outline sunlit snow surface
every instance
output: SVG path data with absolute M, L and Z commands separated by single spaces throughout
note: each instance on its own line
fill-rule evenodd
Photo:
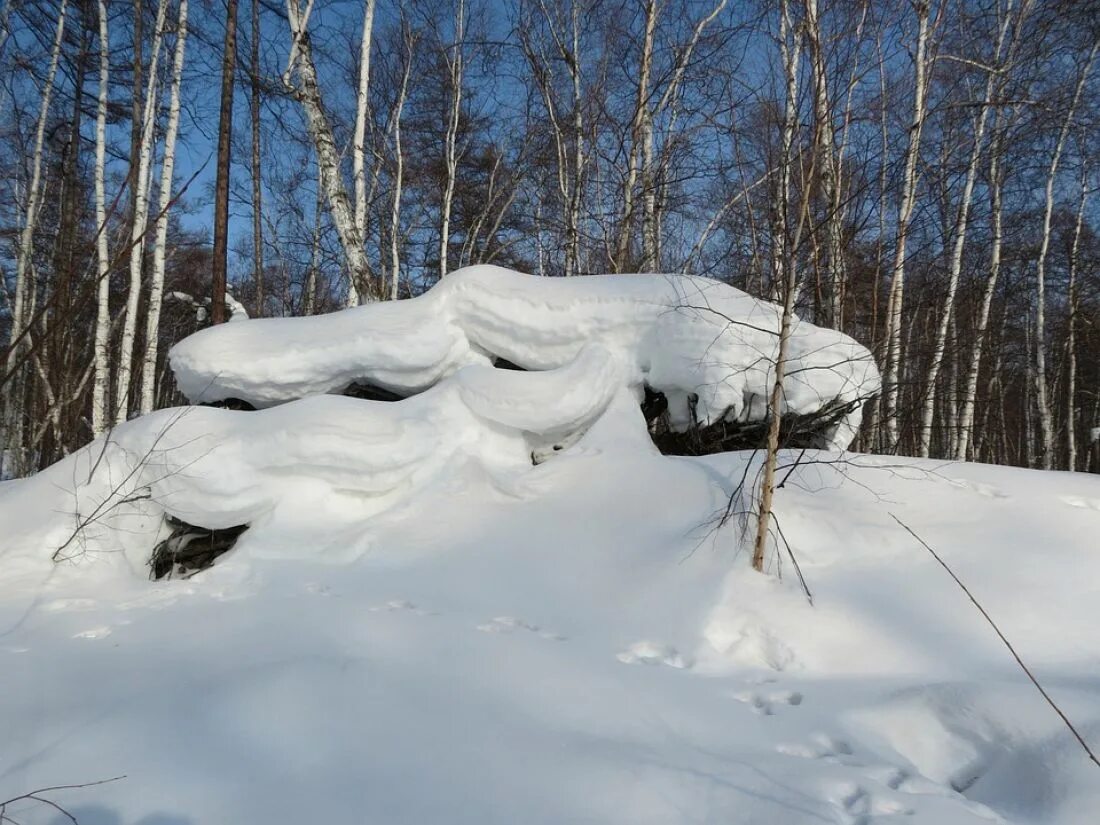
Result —
M 564 281 L 568 300 L 541 280 L 480 268 L 417 300 L 302 320 L 242 322 L 187 340 L 172 357 L 192 396 L 249 398 L 271 408 L 253 412 L 181 407 L 137 419 L 30 479 L 0 484 L 0 802 L 36 788 L 125 776 L 124 780 L 49 794 L 86 825 L 191 825 L 289 822 L 451 825 L 598 823 L 848 824 L 1096 823 L 1100 775 L 952 580 L 891 514 L 934 546 L 973 590 L 1086 738 L 1100 746 L 1100 553 L 1100 478 L 819 451 L 782 455 L 776 517 L 815 599 L 808 605 L 786 550 L 770 553 L 767 577 L 748 569 L 738 517 L 715 529 L 742 479 L 751 490 L 759 465 L 745 453 L 693 459 L 661 457 L 651 443 L 636 397 L 642 381 L 682 400 L 697 391 L 707 415 L 734 405 L 750 416 L 766 385 L 755 359 L 769 357 L 768 306 L 708 282 L 652 276 Z M 167 513 L 209 527 L 250 523 L 234 550 L 195 578 L 149 583 L 147 561 Z M 848 339 L 800 324 L 797 375 L 822 376 L 787 388 L 801 411 L 877 375 Z M 357 379 L 420 394 L 389 404 L 322 394 Z M 717 290 L 733 323 L 714 326 L 681 295 L 692 285 Z M 59 811 L 33 801 L 4 811 L 22 825 L 63 825 Z M 749 371 L 717 381 L 708 358 Z M 504 358 L 539 372 L 494 370 L 489 356 Z M 832 364 L 866 363 L 862 380 Z M 735 347 L 725 335 L 761 336 Z M 653 299 L 660 282 L 676 291 Z
M 894 512 L 941 552 L 973 589 L 1087 738 L 1100 738 L 1099 557 L 1100 483 L 1090 477 L 887 458 L 808 453 L 777 495 L 778 516 L 816 599 L 808 606 L 785 557 L 781 580 L 750 571 L 735 528 L 711 533 L 710 521 L 744 472 L 746 455 L 669 459 L 652 451 L 633 400 L 620 397 L 580 442 L 545 464 L 499 478 L 474 458 L 451 466 L 404 503 L 349 530 L 345 521 L 304 535 L 260 525 L 212 569 L 189 580 L 149 583 L 140 557 L 141 517 L 133 515 L 91 543 L 89 553 L 59 566 L 39 563 L 51 548 L 17 540 L 39 522 L 64 523 L 64 498 L 31 481 L 0 485 L 0 519 L 6 527 L 0 584 L 0 797 L 39 787 L 127 775 L 116 783 L 56 795 L 87 825 L 279 822 L 374 823 L 889 823 L 1093 823 L 1100 801 L 1098 774 L 950 579 L 888 514 Z M 62 823 L 52 809 L 20 807 L 9 811 L 23 825 Z
M 494 356 L 531 370 L 555 369 L 572 361 L 586 344 L 601 344 L 623 367 L 622 384 L 638 388 L 643 382 L 667 395 L 674 425 L 689 422 L 688 396 L 698 396 L 696 416 L 707 424 L 728 413 L 736 419 L 763 419 L 772 383 L 779 340 L 780 308 L 713 280 L 677 275 L 646 274 L 544 279 L 493 266 L 472 266 L 450 274 L 427 293 L 412 300 L 376 303 L 322 316 L 261 320 L 207 329 L 182 341 L 171 350 L 171 363 L 182 391 L 194 402 L 235 398 L 263 407 L 322 392 L 338 391 L 359 380 L 404 394 L 424 390 L 466 364 L 487 364 Z M 829 402 L 859 402 L 877 392 L 880 376 L 868 351 L 845 334 L 797 320 L 792 328 L 784 401 L 790 412 L 814 412 Z M 858 410 L 833 435 L 833 447 L 846 447 L 862 414 Z

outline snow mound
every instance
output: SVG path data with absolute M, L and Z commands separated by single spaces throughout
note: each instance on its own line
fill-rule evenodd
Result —
M 667 395 L 673 427 L 721 420 L 763 420 L 779 344 L 780 308 L 717 281 L 681 275 L 607 275 L 548 280 L 484 264 L 455 271 L 422 296 L 406 301 L 375 303 L 322 316 L 257 320 L 202 330 L 174 346 L 169 356 L 179 387 L 193 403 L 236 398 L 262 408 L 320 393 L 339 392 L 359 381 L 406 396 L 424 391 L 465 366 L 505 359 L 527 370 L 550 370 L 569 364 L 589 341 L 599 343 L 623 365 L 620 384 L 638 391 L 644 384 Z M 852 441 L 861 416 L 861 402 L 879 389 L 879 375 L 869 351 L 847 336 L 797 319 L 792 330 L 784 398 L 786 411 L 805 415 L 834 404 L 851 406 L 851 413 L 825 437 L 823 447 L 844 448 Z
M 394 403 L 321 395 L 251 413 L 203 407 L 170 408 L 130 421 L 36 476 L 0 491 L 0 509 L 14 515 L 45 498 L 55 502 L 52 510 L 67 517 L 53 520 L 48 537 L 36 533 L 35 540 L 57 549 L 77 534 L 82 553 L 114 546 L 121 532 L 146 534 L 146 553 L 161 528 L 159 518 L 120 527 L 116 519 L 162 513 L 203 528 L 220 529 L 247 524 L 263 530 L 269 545 L 289 544 L 291 535 L 311 551 L 316 549 L 315 535 L 342 525 L 357 524 L 432 484 L 454 481 L 453 466 L 472 459 L 490 472 L 525 469 L 578 438 L 608 406 L 621 384 L 619 363 L 605 348 L 591 343 L 561 368 L 535 373 L 469 365 L 423 394 Z

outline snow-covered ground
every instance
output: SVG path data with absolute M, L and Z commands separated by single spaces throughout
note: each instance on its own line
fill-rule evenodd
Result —
M 1100 478 L 855 455 L 807 454 L 777 495 L 778 518 L 816 600 L 807 605 L 788 561 L 781 580 L 751 572 L 734 526 L 713 533 L 709 524 L 745 471 L 746 454 L 683 460 L 655 454 L 630 404 L 621 396 L 583 440 L 542 465 L 502 471 L 475 458 L 457 459 L 411 496 L 375 517 L 313 536 L 287 538 L 276 525 L 246 532 L 232 553 L 192 579 L 149 583 L 140 553 L 148 539 L 136 514 L 112 533 L 120 551 L 95 539 L 86 556 L 55 566 L 30 524 L 64 520 L 63 476 L 0 485 L 0 771 L 0 800 L 40 787 L 126 776 L 114 783 L 50 794 L 86 825 L 249 823 L 853 823 L 1095 823 L 1100 804 L 1100 775 L 954 583 L 890 514 L 894 513 L 940 552 L 970 586 L 1085 736 L 1100 746 Z M 68 821 L 43 804 L 8 809 L 22 825 Z
M 1100 478 L 815 451 L 782 456 L 776 518 L 815 599 L 808 603 L 787 553 L 774 550 L 767 576 L 750 570 L 736 516 L 719 529 L 722 512 L 746 508 L 759 462 L 747 453 L 672 459 L 655 451 L 639 406 L 643 385 L 666 393 L 674 423 L 686 423 L 690 397 L 700 420 L 762 418 L 777 341 L 777 308 L 714 282 L 665 275 L 541 280 L 489 267 L 454 274 L 424 297 L 303 320 L 248 321 L 198 333 L 174 348 L 172 363 L 191 398 L 243 398 L 268 409 L 248 413 L 191 406 L 157 412 L 126 424 L 32 478 L 0 484 L 0 802 L 43 787 L 114 781 L 47 793 L 84 825 L 241 825 L 247 823 L 414 825 L 721 823 L 1097 823 L 1100 774 L 954 582 L 895 516 L 938 550 L 974 591 L 1087 739 L 1100 746 Z M 879 377 L 867 351 L 846 336 L 798 323 L 785 388 L 788 411 L 811 412 L 838 401 L 849 414 L 823 442 L 845 446 Z M 149 552 L 166 533 L 165 514 L 212 529 L 249 524 L 231 553 L 191 579 L 148 581 Z M 27 799 L 0 812 L 21 825 L 64 825 L 64 811 Z M 390 403 L 324 395 L 361 379 L 412 397 Z M 501 357 L 532 372 L 492 368 Z

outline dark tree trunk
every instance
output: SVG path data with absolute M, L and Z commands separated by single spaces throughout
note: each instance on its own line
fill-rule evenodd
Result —
M 213 323 L 217 324 L 226 321 L 225 297 L 226 291 L 229 183 L 236 45 L 236 28 L 238 0 L 228 0 L 223 55 L 215 201 L 213 258 L 212 265 L 212 296 L 211 315 Z

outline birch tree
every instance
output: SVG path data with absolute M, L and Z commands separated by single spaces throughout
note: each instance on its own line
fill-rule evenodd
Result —
M 127 420 L 129 409 L 137 320 L 142 280 L 142 269 L 148 214 L 149 184 L 155 138 L 157 69 L 163 39 L 168 0 L 159 0 L 149 63 L 137 171 L 131 182 L 136 190 L 130 240 L 129 265 L 129 284 L 119 351 L 119 361 L 116 380 L 114 423 L 119 424 Z
M 108 411 L 108 397 L 110 377 L 109 360 L 109 344 L 110 322 L 109 297 L 110 286 L 109 275 L 110 260 L 109 255 L 105 188 L 106 128 L 109 91 L 110 45 L 107 0 L 97 0 L 99 52 L 99 80 L 96 111 L 94 183 L 95 193 L 97 280 L 96 318 L 94 336 L 94 366 L 92 412 L 92 433 L 95 438 L 104 433 L 109 422 Z
M 888 450 L 896 450 L 898 445 L 898 406 L 900 383 L 902 313 L 904 298 L 907 241 L 916 198 L 918 181 L 917 166 L 920 153 L 921 137 L 926 115 L 926 100 L 929 68 L 930 0 L 913 0 L 912 5 L 916 14 L 918 30 L 914 61 L 914 92 L 913 115 L 909 130 L 895 240 L 895 253 L 887 310 L 887 359 L 883 376 L 884 398 L 884 423 Z
M 283 76 L 283 84 L 303 108 L 309 133 L 317 158 L 321 188 L 340 241 L 349 270 L 349 278 L 354 281 L 360 299 L 377 297 L 377 292 L 371 280 L 363 239 L 355 222 L 353 210 L 340 170 L 340 157 L 331 126 L 327 117 L 318 81 L 308 26 L 312 2 L 303 11 L 299 0 L 287 0 L 287 16 L 291 37 L 291 44 L 287 70 Z M 296 75 L 298 86 L 292 82 Z
M 153 266 L 151 275 L 142 376 L 140 409 L 142 414 L 152 412 L 155 400 L 161 306 L 163 298 L 169 208 L 172 197 L 174 165 L 180 113 L 180 93 L 188 26 L 188 0 L 179 0 L 174 57 L 171 76 L 170 98 L 159 189 L 159 202 L 156 220 L 153 253 Z
M 354 217 L 357 231 L 364 244 L 368 235 L 367 228 L 367 185 L 366 181 L 365 142 L 368 108 L 373 23 L 375 8 L 375 0 L 366 0 L 361 40 L 357 93 L 356 98 L 356 114 L 352 147 L 354 190 Z M 360 298 L 355 279 L 349 278 L 346 299 L 346 306 L 358 305 Z
M 454 36 L 452 44 L 444 49 L 444 57 L 447 65 L 449 86 L 449 104 L 447 124 L 444 142 L 445 181 L 440 210 L 439 274 L 442 279 L 448 272 L 448 253 L 451 231 L 451 219 L 459 156 L 457 137 L 460 121 L 464 79 L 466 27 L 467 23 L 466 0 L 458 0 L 454 20 Z
M 1093 44 L 1076 82 L 1072 98 L 1059 131 L 1047 172 L 1041 242 L 1036 263 L 1035 366 L 1035 386 L 1039 425 L 1042 469 L 1048 470 L 1053 468 L 1054 447 L 1052 411 L 1048 392 L 1046 330 L 1045 318 L 1046 308 L 1046 266 L 1050 246 L 1055 192 L 1055 183 L 1062 154 L 1089 74 L 1100 46 L 1100 39 Z
M 785 404 L 783 386 L 785 376 L 787 355 L 797 290 L 797 269 L 795 258 L 798 241 L 797 233 L 792 236 L 792 221 L 790 211 L 790 192 L 794 149 L 798 118 L 799 58 L 803 34 L 801 26 L 794 26 L 788 0 L 781 0 L 779 39 L 785 82 L 786 99 L 779 160 L 779 185 L 776 203 L 778 232 L 773 239 L 775 251 L 773 255 L 774 280 L 782 285 L 782 307 L 780 311 L 779 337 L 773 382 L 768 402 L 768 423 L 766 448 L 760 492 L 752 564 L 757 571 L 763 571 L 771 520 L 781 421 Z
M 393 114 L 393 135 L 394 157 L 393 190 L 391 212 L 390 239 L 391 274 L 390 281 L 390 300 L 397 300 L 399 296 L 400 267 L 401 204 L 404 175 L 404 151 L 401 132 L 403 112 L 408 93 L 409 80 L 412 68 L 415 37 L 407 24 L 403 20 L 402 31 L 406 52 L 399 91 Z
M 987 77 L 983 96 L 979 104 L 973 130 L 973 141 L 962 191 L 952 233 L 952 244 L 948 272 L 947 292 L 932 350 L 931 360 L 926 381 L 919 437 L 919 455 L 926 458 L 930 455 L 933 421 L 936 399 L 937 381 L 944 358 L 949 330 L 954 316 L 956 296 L 962 270 L 964 245 L 966 240 L 971 203 L 984 146 L 986 126 L 1000 76 L 1007 71 L 1011 60 L 1003 61 L 1002 55 L 1009 31 L 1013 24 L 1013 0 L 1008 0 L 998 33 L 992 64 L 986 69 Z M 1027 13 L 1029 0 L 1023 0 L 1019 13 L 1021 24 Z

